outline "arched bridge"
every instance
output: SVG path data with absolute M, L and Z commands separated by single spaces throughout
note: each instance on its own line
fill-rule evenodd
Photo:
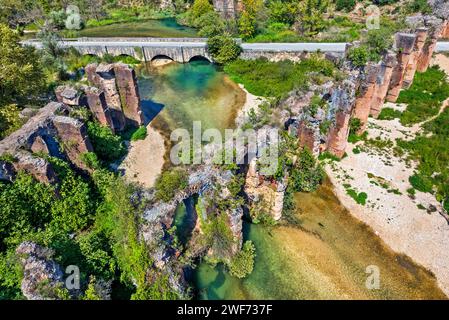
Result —
M 77 39 L 66 39 L 62 41 L 62 47 L 73 47 L 82 54 L 88 54 L 102 57 L 107 54 L 114 56 L 126 55 L 131 56 L 139 60 L 148 62 L 160 57 L 167 58 L 180 63 L 188 63 L 192 58 L 200 57 L 212 61 L 212 59 L 207 50 L 207 38 L 79 38 Z M 334 53 L 338 55 L 343 55 L 345 51 L 346 43 L 240 43 L 243 50 L 241 57 L 243 59 L 252 59 L 260 57 L 265 57 L 276 60 L 288 58 L 294 60 L 301 59 L 305 53 L 317 51 Z M 439 42 L 435 51 L 449 51 L 449 42 Z M 36 40 L 26 40 L 23 44 L 41 47 L 41 43 Z

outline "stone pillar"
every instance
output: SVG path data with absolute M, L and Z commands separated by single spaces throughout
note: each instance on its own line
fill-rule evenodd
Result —
M 299 124 L 297 132 L 300 147 L 307 147 L 311 151 L 314 156 L 318 156 L 320 151 L 320 129 L 318 124 L 312 123 L 308 121 L 302 120 Z
M 403 84 L 404 77 L 405 71 L 409 61 L 415 45 L 416 35 L 414 34 L 401 33 L 397 33 L 395 37 L 395 47 L 397 51 L 397 63 L 393 71 L 388 93 L 387 94 L 387 101 L 396 102 Z
M 379 71 L 379 64 L 368 64 L 366 67 L 366 78 L 362 82 L 359 90 L 359 94 L 355 101 L 354 114 L 354 118 L 358 118 L 361 122 L 361 126 L 357 134 L 363 133 L 366 129 L 371 108 L 371 104 L 375 95 L 376 88 L 377 84 L 377 78 Z
M 85 124 L 79 120 L 73 118 L 62 116 L 57 116 L 53 119 L 53 123 L 56 129 L 59 138 L 63 145 L 64 150 L 68 157 L 71 162 L 79 168 L 84 169 L 88 169 L 84 162 L 82 161 L 81 157 L 82 153 L 93 152 L 93 148 L 87 134 L 87 130 Z
M 417 61 L 417 72 L 426 72 L 429 66 L 435 49 L 437 44 L 438 39 L 442 36 L 442 33 L 445 33 L 448 27 L 448 23 L 446 21 L 443 25 L 439 26 L 435 26 L 433 30 L 428 37 L 427 41 L 425 42 L 420 55 Z
M 411 55 L 405 71 L 403 83 L 403 88 L 409 88 L 412 83 L 417 69 L 418 61 L 420 57 L 428 35 L 428 28 L 420 28 L 416 30 L 416 39 L 413 51 Z
M 336 113 L 335 117 L 335 121 L 334 125 L 330 127 L 328 138 L 327 151 L 336 156 L 342 158 L 346 152 L 347 142 L 349 134 L 350 127 L 349 127 L 351 115 L 348 111 L 341 110 Z
M 114 124 L 111 115 L 110 110 L 107 105 L 105 97 L 104 92 L 99 89 L 95 87 L 87 87 L 83 89 L 87 98 L 87 103 L 91 111 L 95 117 L 102 125 L 110 127 L 112 131 L 115 131 Z
M 440 37 L 443 39 L 449 39 L 449 22 L 447 21 L 443 24 L 442 31 Z
M 142 112 L 140 106 L 140 99 L 138 87 L 137 82 L 137 78 L 134 70 L 127 65 L 122 63 L 116 63 L 114 68 L 117 86 L 120 96 L 121 104 L 126 120 L 127 124 L 133 126 L 139 126 L 144 123 L 143 118 Z
M 117 89 L 115 74 L 114 69 L 114 64 L 100 64 L 95 70 L 95 74 L 93 74 L 93 66 L 86 67 L 86 71 L 89 73 L 88 78 L 93 84 L 103 90 L 108 107 L 109 107 L 114 126 L 113 126 L 116 131 L 123 131 L 126 125 L 126 121 L 121 107 L 121 103 L 119 93 Z
M 15 156 L 15 161 L 13 164 L 16 171 L 23 170 L 30 174 L 38 181 L 42 183 L 50 184 L 54 184 L 57 182 L 57 178 L 52 166 L 47 160 L 33 156 L 32 154 L 26 151 L 19 151 Z
M 380 66 L 378 75 L 377 80 L 376 90 L 375 94 L 371 103 L 370 115 L 377 119 L 380 113 L 385 100 L 390 83 L 394 67 L 396 63 L 396 54 L 389 52 L 384 58 Z

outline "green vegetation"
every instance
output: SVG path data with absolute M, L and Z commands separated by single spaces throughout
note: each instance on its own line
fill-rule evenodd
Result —
M 341 11 L 346 11 L 348 12 L 353 10 L 356 4 L 356 0 L 337 0 L 336 3 L 336 10 Z
M 369 57 L 369 53 L 367 47 L 363 46 L 359 46 L 361 47 L 355 47 L 350 49 L 348 55 L 348 59 L 351 60 L 352 64 L 356 67 L 363 67 L 367 64 Z
M 242 250 L 234 257 L 233 257 L 231 261 L 228 265 L 230 274 L 238 278 L 243 278 L 250 274 L 253 270 L 254 266 L 254 261 L 256 254 L 256 250 L 254 244 L 250 241 L 246 241 L 243 246 Z
M 398 110 L 396 110 L 392 108 L 383 108 L 380 113 L 378 117 L 379 120 L 392 120 L 396 118 L 401 118 L 402 112 Z
M 215 62 L 219 64 L 224 64 L 229 63 L 235 60 L 240 54 L 242 49 L 231 37 L 226 35 L 222 36 L 223 35 L 218 35 L 208 39 L 207 45 L 208 51 L 212 56 Z
M 163 201 L 167 202 L 173 199 L 177 192 L 183 190 L 188 186 L 187 173 L 182 169 L 177 168 L 172 170 L 163 172 L 156 182 L 155 186 L 156 194 L 156 198 Z
M 449 97 L 449 83 L 446 82 L 446 74 L 436 66 L 429 68 L 425 73 L 416 73 L 413 83 L 409 89 L 401 91 L 397 103 L 403 103 L 407 104 L 407 109 L 402 114 L 400 118 L 401 124 L 408 125 L 421 122 L 439 113 L 443 101 Z
M 145 126 L 141 126 L 133 133 L 131 137 L 131 141 L 133 141 L 144 140 L 147 136 L 147 128 Z
M 449 211 L 449 169 L 447 165 L 449 160 L 449 128 L 447 124 L 449 123 L 449 109 L 446 108 L 437 118 L 429 122 L 424 125 L 424 132 L 411 141 L 397 141 L 398 146 L 408 151 L 411 158 L 417 160 L 419 164 L 415 173 L 409 180 L 412 186 L 419 191 L 434 193 L 438 201 L 444 204 L 446 211 Z
M 244 85 L 247 90 L 253 94 L 268 97 L 282 97 L 295 88 L 303 88 L 309 80 L 315 79 L 307 74 L 311 72 L 317 72 L 316 79 L 330 77 L 334 76 L 336 72 L 335 66 L 330 61 L 322 59 L 318 56 L 313 56 L 298 63 L 296 63 L 286 60 L 278 62 L 271 62 L 266 59 L 248 60 L 237 60 L 228 64 L 224 68 L 225 72 L 228 73 L 233 80 Z
M 122 139 L 118 136 L 113 134 L 112 130 L 108 127 L 100 125 L 98 122 L 89 122 L 87 127 L 87 131 L 90 139 L 92 143 L 94 149 L 100 160 L 108 162 L 116 160 L 124 156 L 126 152 L 126 149 L 123 144 Z
M 365 192 L 361 192 L 359 193 L 348 184 L 345 184 L 344 186 L 348 195 L 355 200 L 357 204 L 364 205 L 365 205 L 368 197 L 366 193 Z
M 0 76 L 0 139 L 16 129 L 22 124 L 18 116 L 19 115 L 20 107 L 36 99 L 38 95 L 45 91 L 46 82 L 42 67 L 39 62 L 39 55 L 33 48 L 20 46 L 18 33 L 12 30 L 3 24 L 0 24 L 0 65 L 1 69 Z

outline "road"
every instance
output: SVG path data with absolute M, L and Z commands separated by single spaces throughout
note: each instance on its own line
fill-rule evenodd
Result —
M 107 40 L 95 41 L 95 39 L 84 39 L 82 40 L 71 40 L 63 42 L 64 46 L 83 47 L 101 46 L 120 47 L 203 47 L 207 44 L 203 41 L 153 41 L 135 40 L 137 39 L 129 40 L 124 39 L 120 40 L 113 39 Z M 244 50 L 263 51 L 291 51 L 295 52 L 308 51 L 310 52 L 319 50 L 323 52 L 344 52 L 345 50 L 346 43 L 242 43 L 241 46 Z M 437 44 L 436 51 L 441 52 L 449 51 L 449 42 L 438 42 Z M 24 44 L 34 45 L 32 46 L 40 47 L 39 41 L 33 40 L 23 41 Z

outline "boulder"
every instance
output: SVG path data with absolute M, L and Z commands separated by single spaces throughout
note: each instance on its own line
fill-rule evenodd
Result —
M 24 296 L 29 300 L 54 300 L 59 298 L 55 290 L 63 287 L 63 273 L 61 267 L 52 259 L 53 251 L 47 248 L 45 248 L 33 242 L 28 241 L 20 244 L 16 250 L 16 254 L 20 257 L 20 261 L 23 268 L 23 277 L 21 285 L 21 289 Z

